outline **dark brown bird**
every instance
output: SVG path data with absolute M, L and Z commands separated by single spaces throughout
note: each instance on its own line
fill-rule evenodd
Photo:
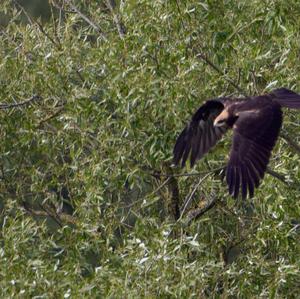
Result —
M 243 198 L 254 195 L 254 188 L 259 186 L 260 182 L 263 178 L 270 158 L 271 152 L 277 140 L 282 123 L 282 107 L 300 109 L 300 95 L 283 87 L 275 90 L 268 94 L 257 96 L 242 98 L 220 98 L 209 100 L 199 108 L 188 125 L 186 126 L 177 139 L 173 152 L 174 156 L 174 164 L 184 166 L 189 157 L 191 166 L 192 167 L 198 159 L 202 158 L 217 142 L 228 129 L 233 128 L 233 140 L 228 163 L 226 169 L 226 179 L 230 193 L 234 198 L 238 197 L 240 190 Z

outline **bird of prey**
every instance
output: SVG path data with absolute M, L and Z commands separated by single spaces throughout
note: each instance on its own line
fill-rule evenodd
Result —
M 258 187 L 263 178 L 270 158 L 271 152 L 277 140 L 282 123 L 282 107 L 300 109 L 300 95 L 292 91 L 285 88 L 281 88 L 264 95 L 242 98 L 232 98 L 226 97 L 209 100 L 200 107 L 193 116 L 191 120 L 178 137 L 173 151 L 174 157 L 174 164 L 184 166 L 189 157 L 191 167 L 219 141 L 224 133 L 229 129 L 233 129 L 233 139 L 228 163 L 226 169 L 226 179 L 230 195 L 236 199 L 241 191 L 242 198 L 251 197 L 254 195 L 254 189 Z

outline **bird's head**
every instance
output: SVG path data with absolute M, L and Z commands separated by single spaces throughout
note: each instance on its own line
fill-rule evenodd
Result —
M 224 109 L 215 119 L 214 122 L 214 126 L 217 127 L 222 127 L 227 125 L 227 121 L 229 117 L 229 115 L 228 110 Z

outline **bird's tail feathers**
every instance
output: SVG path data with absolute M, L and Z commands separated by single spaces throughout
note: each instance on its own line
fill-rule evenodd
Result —
M 281 88 L 273 90 L 271 94 L 275 96 L 275 100 L 283 107 L 296 109 L 300 109 L 300 94 L 298 94 L 288 89 L 284 88 Z

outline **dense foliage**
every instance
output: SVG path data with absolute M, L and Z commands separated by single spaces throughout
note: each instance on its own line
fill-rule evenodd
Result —
M 33 18 L 14 1 L 1 1 L 0 9 L 8 21 L 0 30 L 0 137 L 0 207 L 1 211 L 0 286 L 1 298 L 15 297 L 58 298 L 99 296 L 116 298 L 159 297 L 175 298 L 237 297 L 296 298 L 300 296 L 300 187 L 299 150 L 280 137 L 272 156 L 270 167 L 280 175 L 280 179 L 267 174 L 253 199 L 244 202 L 230 199 L 221 173 L 213 171 L 225 165 L 231 141 L 230 134 L 193 169 L 171 169 L 172 149 L 176 138 L 191 114 L 206 99 L 222 95 L 258 94 L 283 86 L 299 91 L 300 69 L 299 59 L 300 47 L 300 2 L 296 0 L 238 1 L 227 0 L 179 1 L 116 1 L 79 1 L 50 1 L 52 15 L 48 21 Z M 285 111 L 284 132 L 296 143 L 300 143 L 300 111 Z M 188 196 L 194 200 L 189 210 L 178 220 L 173 205 L 181 206 Z M 192 221 L 190 215 L 217 198 L 215 206 Z M 161 173 L 201 172 L 194 176 L 163 177 Z

